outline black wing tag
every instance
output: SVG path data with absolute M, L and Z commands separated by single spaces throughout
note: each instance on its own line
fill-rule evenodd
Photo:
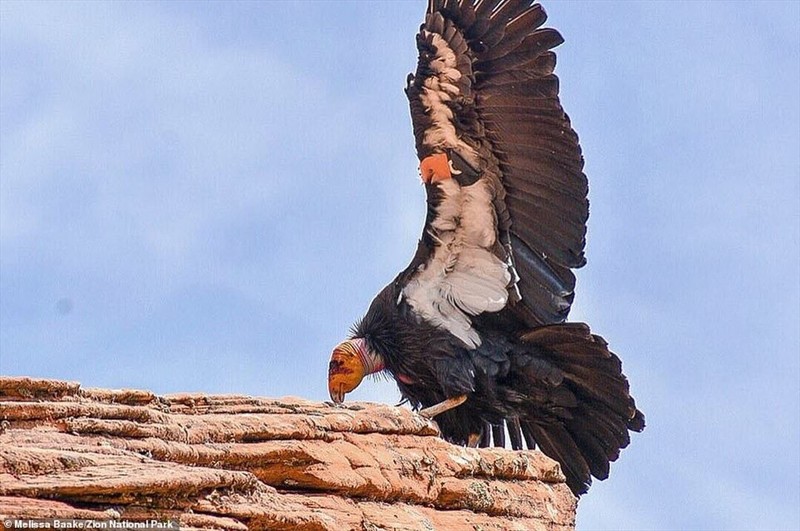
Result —
M 477 182 L 480 177 L 482 172 L 471 165 L 454 149 L 448 150 L 448 156 L 451 174 L 453 179 L 462 187 L 469 186 Z

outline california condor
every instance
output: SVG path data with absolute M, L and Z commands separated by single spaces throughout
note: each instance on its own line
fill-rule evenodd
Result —
M 575 277 L 571 269 L 583 267 L 589 193 L 578 138 L 560 104 L 553 49 L 564 41 L 555 29 L 541 27 L 547 18 L 544 9 L 530 0 L 431 0 L 416 40 L 419 56 L 416 73 L 409 75 L 405 92 L 409 100 L 421 176 L 427 191 L 427 216 L 417 251 L 409 266 L 378 294 L 348 340 L 334 348 L 329 368 L 329 395 L 337 404 L 369 374 L 384 371 L 394 378 L 404 399 L 423 414 L 436 419 L 443 437 L 456 444 L 505 446 L 506 428 L 512 449 L 537 448 L 560 463 L 570 488 L 577 496 L 587 491 L 593 477 L 606 479 L 610 464 L 629 443 L 629 432 L 644 429 L 644 416 L 636 407 L 619 359 L 585 323 L 565 323 L 574 297 Z

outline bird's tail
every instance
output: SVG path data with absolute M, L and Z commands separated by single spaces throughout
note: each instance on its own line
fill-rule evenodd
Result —
M 591 333 L 588 326 L 582 323 L 566 323 L 538 328 L 523 335 L 521 339 L 526 354 L 515 356 L 513 363 L 518 366 L 511 372 L 516 379 L 511 387 L 515 392 L 508 398 L 517 402 L 515 409 L 520 415 L 506 420 L 512 445 L 521 447 L 521 434 L 528 448 L 536 447 L 561 464 L 569 486 L 576 495 L 584 494 L 591 483 L 591 475 L 601 480 L 608 477 L 609 465 L 630 442 L 629 431 L 641 432 L 645 426 L 644 415 L 636 407 L 618 357 L 610 351 L 604 339 Z

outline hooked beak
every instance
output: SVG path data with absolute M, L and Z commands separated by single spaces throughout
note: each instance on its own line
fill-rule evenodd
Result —
M 344 384 L 339 385 L 337 389 L 329 388 L 330 397 L 333 402 L 338 405 L 343 403 L 345 394 L 344 389 Z
M 341 343 L 333 350 L 329 364 L 328 381 L 329 393 L 332 401 L 336 404 L 341 404 L 344 400 L 346 393 L 353 391 L 361 382 L 365 374 L 365 368 L 359 353 L 359 344 L 357 340 L 348 340 Z

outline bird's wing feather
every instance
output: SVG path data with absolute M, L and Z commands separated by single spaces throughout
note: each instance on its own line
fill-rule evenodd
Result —
M 584 265 L 585 225 L 588 215 L 587 184 L 578 139 L 559 101 L 554 55 L 550 50 L 563 42 L 557 31 L 541 27 L 547 17 L 542 7 L 526 0 L 431 0 L 417 39 L 419 58 L 416 73 L 409 76 L 406 92 L 409 99 L 418 156 L 421 161 L 432 155 L 447 155 L 454 178 L 427 184 L 428 216 L 416 258 L 403 274 L 403 297 L 419 316 L 452 332 L 471 348 L 481 341 L 471 326 L 471 317 L 484 312 L 495 312 L 512 305 L 529 326 L 565 321 L 572 301 L 575 279 L 571 269 Z

